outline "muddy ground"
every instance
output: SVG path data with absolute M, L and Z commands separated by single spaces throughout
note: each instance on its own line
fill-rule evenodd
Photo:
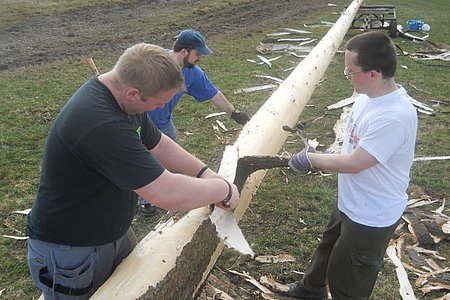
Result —
M 3 24 L 0 29 L 0 70 L 5 70 L 48 62 L 61 59 L 69 59 L 82 56 L 92 56 L 97 53 L 104 55 L 121 53 L 123 49 L 136 42 L 147 41 L 169 48 L 173 44 L 173 39 L 180 30 L 189 27 L 197 28 L 208 38 L 223 35 L 249 35 L 269 25 L 280 26 L 288 20 L 305 20 L 316 11 L 325 8 L 327 2 L 323 0 L 310 1 L 290 0 L 265 0 L 243 1 L 239 4 L 231 1 L 219 10 L 210 6 L 210 0 L 142 0 L 127 4 L 117 4 L 45 16 L 40 14 L 9 24 Z

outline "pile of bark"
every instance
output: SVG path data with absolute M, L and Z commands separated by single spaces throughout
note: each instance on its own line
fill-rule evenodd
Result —
M 445 300 L 450 299 L 450 268 L 447 258 L 439 253 L 440 246 L 450 241 L 450 218 L 445 208 L 445 199 L 434 199 L 426 194 L 416 199 L 411 199 L 387 251 L 387 259 L 395 265 L 400 288 L 399 292 L 402 299 L 417 299 L 415 294 L 421 293 L 426 299 Z M 258 279 L 254 278 L 245 271 L 237 272 L 231 266 L 228 270 L 219 270 L 221 275 L 217 276 L 210 274 L 205 288 L 199 299 L 220 299 L 224 300 L 239 299 L 287 299 L 280 296 L 279 292 L 287 290 L 287 286 L 275 281 L 269 274 Z M 276 256 L 260 256 L 254 259 L 259 263 L 273 264 L 294 262 L 295 258 L 287 253 Z M 242 262 L 238 261 L 249 259 L 241 256 L 234 265 L 239 266 Z
M 439 254 L 441 244 L 450 241 L 450 218 L 445 211 L 445 199 L 441 200 L 435 199 L 424 194 L 420 198 L 409 200 L 407 209 L 404 214 L 400 225 L 396 232 L 396 237 L 391 240 L 391 244 L 388 253 L 389 257 L 397 267 L 397 273 L 400 284 L 400 289 L 402 292 L 402 287 L 410 292 L 401 293 L 403 299 L 415 299 L 414 294 L 408 286 L 409 282 L 413 283 L 416 288 L 424 295 L 434 291 L 445 291 L 445 295 L 437 299 L 450 299 L 450 268 L 446 257 Z M 401 275 L 403 273 L 398 270 L 402 268 L 406 270 L 407 277 Z M 437 209 L 430 209 L 427 207 L 434 207 L 438 204 L 440 204 Z M 401 264 L 395 262 L 396 258 Z M 393 260 L 392 255 L 396 255 Z M 413 296 L 408 298 L 408 295 Z

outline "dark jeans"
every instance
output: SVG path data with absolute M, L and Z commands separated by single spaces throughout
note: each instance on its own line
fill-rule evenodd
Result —
M 130 228 L 125 235 L 115 242 L 104 245 L 88 247 L 77 247 L 55 244 L 32 239 L 28 240 L 28 261 L 30 273 L 35 284 L 43 293 L 45 300 L 77 300 L 88 299 L 109 277 L 122 260 L 128 256 L 134 248 L 137 242 L 133 230 Z
M 177 142 L 177 131 L 172 118 L 169 123 L 158 129 L 174 141 Z
M 327 278 L 331 294 L 334 300 L 343 299 L 368 299 L 371 294 L 379 272 L 383 264 L 383 258 L 390 239 L 396 228 L 400 220 L 391 226 L 382 228 L 370 227 L 356 223 L 351 220 L 344 214 L 338 210 L 336 202 L 332 210 L 327 228 L 323 234 L 323 238 L 314 255 L 311 263 L 304 275 L 302 282 L 306 289 L 320 292 L 325 290 Z

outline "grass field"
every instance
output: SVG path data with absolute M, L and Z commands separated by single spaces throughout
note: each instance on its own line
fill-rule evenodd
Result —
M 14 69 L 0 70 L 0 235 L 24 235 L 25 217 L 12 212 L 31 207 L 38 187 L 42 154 L 47 133 L 57 113 L 68 98 L 92 74 L 83 60 L 62 59 L 57 61 Z M 267 175 L 240 223 L 242 229 L 257 255 L 288 253 L 297 257 L 296 263 L 277 265 L 259 265 L 249 260 L 237 265 L 241 270 L 247 271 L 256 278 L 270 274 L 283 283 L 300 278 L 294 271 L 302 271 L 306 268 L 326 223 L 330 207 L 337 195 L 336 176 L 322 177 L 296 176 L 285 170 L 271 170 Z M 222 33 L 208 38 L 208 44 L 215 54 L 201 63 L 210 78 L 239 109 L 253 115 L 270 95 L 270 91 L 235 95 L 235 89 L 270 83 L 252 75 L 262 74 L 286 78 L 290 72 L 282 70 L 296 65 L 300 59 L 285 55 L 274 63 L 274 67 L 270 69 L 247 62 L 246 59 L 256 59 L 256 46 L 265 38 L 265 34 L 277 31 L 279 27 L 301 28 L 305 22 L 335 21 L 339 16 L 331 14 L 331 9 L 311 13 L 307 21 L 291 19 L 237 35 Z M 416 60 L 400 54 L 396 81 L 407 89 L 412 97 L 428 105 L 436 104 L 435 100 L 444 101 L 431 116 L 420 114 L 416 156 L 433 156 L 450 155 L 450 114 L 449 62 Z M 213 121 L 204 119 L 205 115 L 216 111 L 211 103 L 200 105 L 187 96 L 175 111 L 175 122 L 178 128 L 181 145 L 212 166 L 218 166 L 226 143 L 232 143 L 242 128 L 223 115 L 220 119 L 230 131 L 217 133 L 212 127 Z M 341 111 L 327 111 L 326 106 L 351 95 L 352 87 L 342 74 L 343 66 L 343 54 L 336 54 L 321 83 L 298 121 L 309 125 L 302 133 L 309 138 L 317 138 L 325 147 L 334 141 L 333 125 L 339 117 Z M 36 299 L 41 295 L 30 280 L 26 261 L 26 242 L 0 237 L 0 299 Z M 431 26 L 429 41 L 450 45 L 449 35 L 448 0 L 394 0 L 389 3 L 396 6 L 398 22 L 405 27 L 408 19 L 421 18 Z M 426 194 L 441 202 L 450 195 L 450 160 L 414 163 L 411 176 L 412 197 Z M 44 15 L 79 9 L 88 5 L 105 5 L 106 1 L 77 1 L 77 6 L 68 1 L 4 1 L 0 6 L 0 27 L 30 16 L 32 12 Z M 393 265 L 387 262 L 379 277 L 372 299 L 400 299 L 397 281 Z M 212 273 L 226 280 L 226 270 L 238 261 L 238 256 L 232 251 L 226 249 Z M 412 52 L 432 50 L 426 45 L 399 37 L 393 40 L 405 51 Z M 141 239 L 148 232 L 155 220 L 138 217 L 134 226 Z M 101 56 L 96 61 L 101 71 L 107 71 L 117 59 L 117 55 Z M 450 257 L 450 245 L 447 240 L 436 247 L 440 255 L 447 258 L 446 265 Z M 283 148 L 293 153 L 301 147 L 299 140 L 292 136 Z M 415 290 L 418 299 L 436 299 L 444 294 L 439 291 L 424 295 Z M 211 0 L 211 7 L 247 1 L 241 0 L 225 1 Z M 329 28 L 322 27 L 312 29 L 314 36 L 320 39 Z M 345 39 L 357 34 L 358 30 L 349 30 Z M 349 4 L 339 1 L 339 10 Z M 381 4 L 374 0 L 369 0 L 365 4 Z M 410 281 L 414 284 L 414 275 L 410 273 Z M 445 212 L 450 215 L 448 207 Z

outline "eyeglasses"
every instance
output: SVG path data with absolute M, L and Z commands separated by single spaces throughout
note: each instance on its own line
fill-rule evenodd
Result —
M 348 79 L 350 79 L 350 78 L 352 75 L 360 73 L 367 72 L 366 70 L 359 71 L 355 72 L 350 72 L 350 71 L 346 66 L 343 71 L 344 76 Z

